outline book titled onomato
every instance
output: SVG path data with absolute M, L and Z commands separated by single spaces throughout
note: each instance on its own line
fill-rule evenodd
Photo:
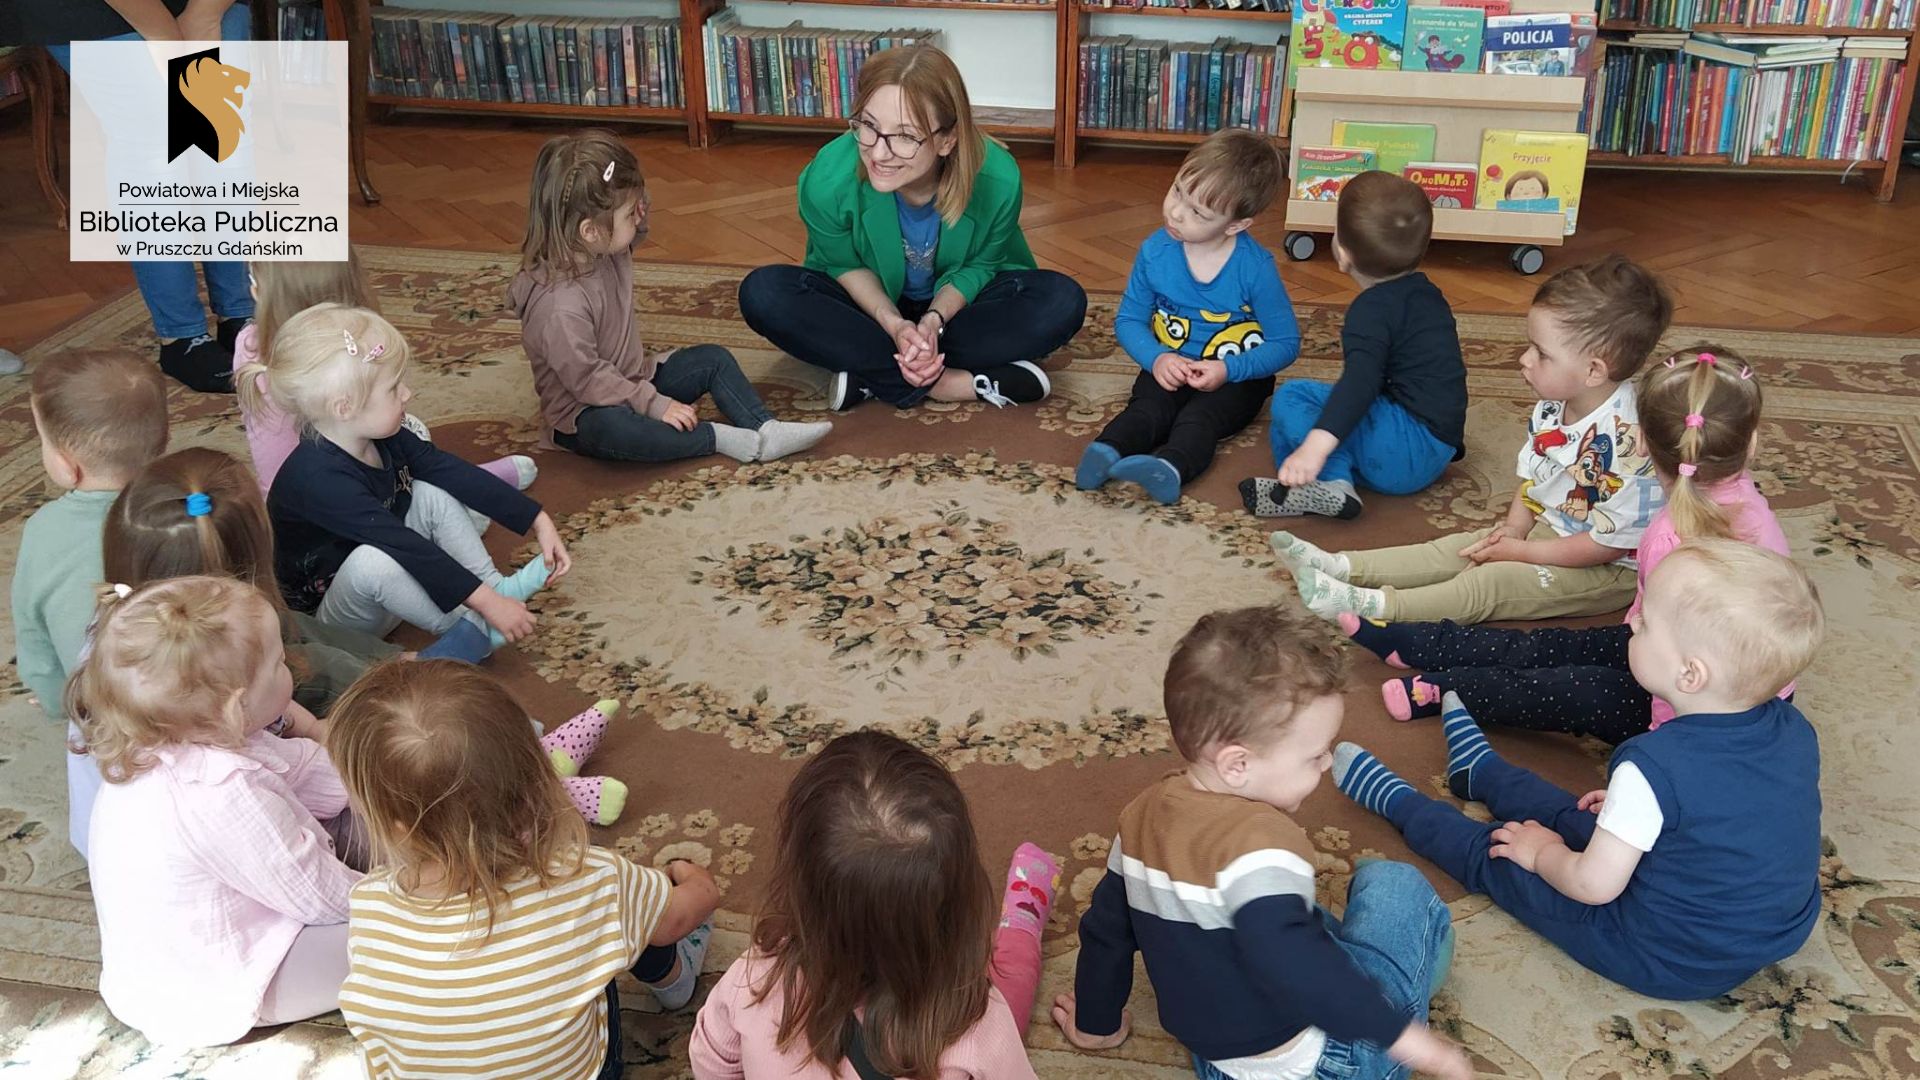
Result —
M 1572 45 L 1572 19 L 1568 13 L 1537 13 L 1486 18 L 1483 54 L 1483 69 L 1486 73 L 1564 76 L 1574 71 L 1575 51 Z

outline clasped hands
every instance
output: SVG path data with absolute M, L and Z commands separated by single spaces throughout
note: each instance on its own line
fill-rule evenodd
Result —
M 884 327 L 896 345 L 895 359 L 906 382 L 915 387 L 931 386 L 945 371 L 945 357 L 939 346 L 940 333 L 944 326 L 943 316 L 930 308 L 916 323 L 896 314 Z

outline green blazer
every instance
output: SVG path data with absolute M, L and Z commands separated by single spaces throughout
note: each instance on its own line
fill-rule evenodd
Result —
M 877 192 L 857 174 L 859 149 L 850 131 L 824 146 L 798 177 L 798 209 L 808 232 L 805 266 L 833 276 L 863 268 L 875 273 L 890 297 L 899 298 L 905 283 L 905 259 L 895 196 Z M 1017 164 L 1005 148 L 988 138 L 985 158 L 972 190 L 971 199 L 959 221 L 951 225 L 942 220 L 935 260 L 936 288 L 950 284 L 970 302 L 993 277 L 1004 270 L 1031 270 L 1037 266 L 1019 225 L 1023 191 Z

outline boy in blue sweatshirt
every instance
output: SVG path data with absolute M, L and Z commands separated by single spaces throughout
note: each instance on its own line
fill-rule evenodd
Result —
M 1373 170 L 1354 177 L 1340 191 L 1332 249 L 1337 266 L 1362 290 L 1347 309 L 1341 330 L 1342 370 L 1335 384 L 1291 379 L 1273 395 L 1270 437 L 1278 475 L 1244 479 L 1239 487 L 1246 509 L 1259 516 L 1322 515 L 1350 520 L 1363 509 L 1355 485 L 1394 495 L 1413 494 L 1436 481 L 1449 463 L 1463 456 L 1467 393 L 1465 369 L 1454 316 L 1442 292 L 1418 269 L 1432 236 L 1432 208 L 1425 191 L 1402 177 Z
M 1283 166 L 1270 138 L 1247 129 L 1231 128 L 1217 132 L 1187 155 L 1163 201 L 1164 226 L 1143 242 L 1116 317 L 1116 336 L 1123 349 L 1141 368 L 1126 407 L 1084 452 L 1075 477 L 1080 490 L 1094 490 L 1112 478 L 1137 483 L 1162 504 L 1178 501 L 1181 487 L 1206 471 L 1219 441 L 1237 434 L 1257 416 L 1273 388 L 1275 374 L 1296 360 L 1301 342 L 1295 314 L 1273 258 L 1246 231 L 1284 186 Z
M 1636 993 L 1670 1000 L 1706 1000 L 1724 994 L 1805 944 L 1820 914 L 1821 806 L 1817 736 L 1795 705 L 1774 696 L 1811 663 L 1825 630 L 1818 593 L 1803 571 L 1783 556 L 1734 539 L 1690 542 L 1671 552 L 1652 572 L 1628 647 L 1630 671 L 1645 689 L 1674 707 L 1675 719 L 1619 745 L 1612 756 L 1607 787 L 1578 797 L 1499 757 L 1454 693 L 1444 695 L 1448 787 L 1458 798 L 1484 802 L 1494 821 L 1474 822 L 1451 804 L 1428 798 L 1353 743 L 1336 748 L 1334 772 L 1340 790 L 1399 827 L 1411 848 L 1548 939 L 1579 963 Z
M 1058 997 L 1052 1015 L 1070 1042 L 1084 1050 L 1108 1049 L 1125 1040 L 1136 949 L 1157 993 L 1161 1024 L 1191 1052 L 1201 1080 L 1257 1080 L 1315 1076 L 1383 1080 L 1408 1066 L 1447 1080 L 1467 1080 L 1472 1074 L 1466 1055 L 1425 1026 L 1430 995 L 1447 973 L 1453 939 L 1449 912 L 1419 871 L 1401 862 L 1366 861 L 1355 870 L 1342 919 L 1316 906 L 1312 842 L 1290 815 L 1320 783 L 1343 716 L 1343 650 L 1300 609 L 1251 608 L 1206 615 L 1182 639 L 1167 669 L 1163 695 L 1173 741 L 1187 765 L 1143 792 L 1124 809 L 1105 872 L 1082 919 L 1075 992 Z

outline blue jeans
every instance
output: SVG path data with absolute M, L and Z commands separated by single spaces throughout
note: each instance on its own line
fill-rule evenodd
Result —
M 685 432 L 624 405 L 588 407 L 576 417 L 574 434 L 556 433 L 553 441 L 562 448 L 585 456 L 609 460 L 658 463 L 708 455 L 716 450 L 713 425 L 703 422 Z M 652 383 L 660 395 L 690 405 L 708 393 L 733 425 L 754 431 L 773 418 L 726 348 L 706 343 L 679 349 L 657 367 Z
M 134 261 L 131 265 L 138 288 L 149 312 L 156 335 L 163 340 L 191 338 L 208 333 L 207 309 L 200 299 L 195 263 L 188 261 Z M 254 307 L 247 265 L 239 260 L 200 263 L 214 314 L 222 320 L 252 318 Z M 224 40 L 247 40 L 250 36 L 251 23 L 247 4 L 235 3 L 223 15 L 221 31 Z M 128 151 L 138 141 L 112 129 L 112 119 L 116 112 L 111 101 L 87 102 L 101 120 L 111 151 Z M 71 45 L 50 45 L 47 49 L 63 70 L 71 71 Z M 132 33 L 105 40 L 136 41 L 141 37 Z
M 1450 913 L 1421 873 L 1409 864 L 1383 860 L 1362 862 L 1354 871 L 1344 920 L 1322 911 L 1328 930 L 1357 967 L 1410 1022 L 1426 1022 L 1430 995 L 1451 929 Z M 1403 1080 L 1409 1072 L 1386 1055 L 1386 1048 L 1363 1042 L 1344 1042 L 1328 1038 L 1314 1075 L 1319 1080 Z M 1192 1062 L 1200 1080 L 1233 1080 L 1197 1055 Z
M 1436 481 L 1458 452 L 1431 434 L 1425 426 L 1402 407 L 1381 396 L 1372 403 L 1364 417 L 1329 456 L 1318 477 L 1322 481 L 1344 481 L 1389 495 L 1408 495 L 1422 490 Z M 1304 380 L 1289 380 L 1276 389 L 1271 406 L 1270 440 L 1276 466 L 1298 448 L 1314 428 L 1332 389 L 1330 384 Z

